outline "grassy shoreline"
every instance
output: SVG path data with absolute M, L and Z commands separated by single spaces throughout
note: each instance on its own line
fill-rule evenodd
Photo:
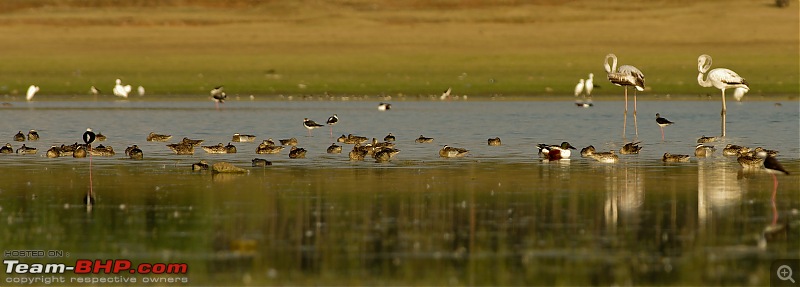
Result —
M 457 3 L 404 5 L 385 1 L 361 1 L 321 3 L 307 2 L 248 4 L 241 2 L 220 8 L 199 0 L 194 5 L 155 7 L 148 5 L 113 8 L 58 5 L 12 9 L 0 16 L 0 39 L 6 44 L 0 58 L 6 68 L 0 70 L 0 95 L 23 96 L 29 84 L 41 86 L 40 95 L 85 95 L 93 84 L 109 95 L 116 77 L 133 86 L 143 85 L 150 95 L 166 96 L 192 94 L 206 95 L 213 86 L 225 85 L 230 95 L 285 95 L 360 94 L 373 95 L 437 95 L 450 86 L 457 95 L 468 95 L 473 99 L 495 95 L 518 98 L 570 96 L 577 80 L 592 72 L 603 89 L 594 90 L 598 96 L 621 95 L 623 89 L 607 83 L 601 62 L 609 51 L 618 55 L 621 64 L 632 64 L 644 71 L 650 89 L 642 95 L 719 95 L 718 89 L 697 86 L 696 57 L 704 52 L 714 57 L 714 67 L 726 67 L 738 72 L 752 84 L 749 95 L 780 96 L 800 94 L 800 18 L 795 8 L 780 9 L 751 1 L 733 1 L 720 11 L 715 1 L 681 1 L 665 3 L 633 2 L 633 9 L 619 10 L 628 2 L 540 1 L 529 3 L 504 2 L 493 6 L 480 1 Z

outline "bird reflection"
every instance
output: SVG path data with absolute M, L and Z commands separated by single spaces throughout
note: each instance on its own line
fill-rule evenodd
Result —
M 619 222 L 619 217 L 621 214 L 623 219 L 629 219 L 626 223 L 635 225 L 640 219 L 639 215 L 644 202 L 644 194 L 645 178 L 641 168 L 633 167 L 625 167 L 621 168 L 613 167 L 608 167 L 608 174 L 606 184 L 606 197 L 604 209 L 606 224 L 607 228 L 616 229 Z
M 713 211 L 722 212 L 732 205 L 741 201 L 742 189 L 732 166 L 722 162 L 698 161 L 698 222 L 701 227 L 706 226 L 710 217 L 713 216 Z

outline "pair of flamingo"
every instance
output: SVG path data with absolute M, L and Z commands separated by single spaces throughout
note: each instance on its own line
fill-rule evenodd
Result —
M 750 90 L 746 80 L 733 71 L 725 68 L 717 68 L 709 71 L 712 61 L 711 56 L 704 54 L 698 57 L 698 84 L 703 87 L 714 87 L 720 89 L 722 94 L 721 127 L 721 134 L 724 138 L 726 134 L 726 113 L 725 90 L 731 88 L 736 88 L 735 96 L 740 97 Z M 613 54 L 607 54 L 604 65 L 609 81 L 615 85 L 625 87 L 625 106 L 624 115 L 623 138 L 625 135 L 625 131 L 627 124 L 627 113 L 628 109 L 627 98 L 627 90 L 628 86 L 632 86 L 638 91 L 644 91 L 645 85 L 645 79 L 643 73 L 636 67 L 629 65 L 622 65 L 617 69 L 617 57 Z M 638 129 L 636 105 L 636 91 L 634 94 L 634 112 L 633 112 L 636 134 L 638 137 Z

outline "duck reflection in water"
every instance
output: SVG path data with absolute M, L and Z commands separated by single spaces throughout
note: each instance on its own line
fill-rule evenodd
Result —
M 620 167 L 607 166 L 606 197 L 604 209 L 606 228 L 614 231 L 619 224 L 620 214 L 624 220 L 626 225 L 635 226 L 642 221 L 641 214 L 641 210 L 644 203 L 644 196 L 645 176 L 641 169 L 636 167 Z

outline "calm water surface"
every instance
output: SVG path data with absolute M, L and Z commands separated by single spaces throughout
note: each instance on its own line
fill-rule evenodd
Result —
M 776 190 L 770 174 L 744 173 L 733 158 L 717 155 L 681 164 L 664 164 L 659 160 L 664 152 L 692 154 L 697 137 L 720 134 L 719 101 L 643 101 L 639 103 L 639 136 L 634 136 L 633 119 L 629 114 L 627 139 L 622 138 L 622 102 L 598 102 L 593 109 L 578 109 L 568 102 L 395 102 L 391 111 L 379 112 L 374 102 L 284 101 L 229 101 L 217 112 L 211 102 L 42 102 L 22 103 L 0 110 L 0 137 L 9 141 L 18 130 L 38 129 L 42 140 L 25 144 L 41 149 L 37 156 L 0 155 L 0 214 L 4 215 L 0 244 L 6 250 L 31 249 L 69 251 L 70 258 L 46 258 L 51 262 L 74 263 L 75 259 L 131 259 L 134 263 L 185 262 L 191 270 L 187 275 L 160 275 L 154 277 L 187 277 L 192 285 L 615 285 L 769 285 L 769 263 L 776 258 L 800 258 L 800 107 L 797 102 L 785 102 L 778 108 L 771 102 L 729 103 L 728 137 L 714 144 L 720 148 L 729 143 L 781 150 L 778 158 L 793 175 L 781 176 Z M 333 128 L 334 137 L 349 133 L 382 139 L 389 131 L 397 136 L 400 154 L 390 163 L 350 162 L 346 154 L 328 155 L 324 149 L 333 142 L 326 127 L 314 130 L 311 138 L 301 124 L 304 116 L 322 122 L 336 112 L 341 122 Z M 89 187 L 89 159 L 44 158 L 44 151 L 52 145 L 78 142 L 86 126 L 104 134 L 119 154 L 112 158 L 92 158 L 92 186 L 98 198 L 95 208 L 89 213 L 80 202 Z M 550 163 L 537 160 L 535 144 L 568 141 L 580 149 L 591 144 L 601 150 L 617 149 L 630 139 L 643 142 L 642 154 L 621 156 L 620 164 L 602 164 L 575 156 L 569 161 Z M 173 135 L 174 143 L 184 137 L 207 140 L 204 145 L 229 142 L 234 132 L 258 135 L 256 143 L 236 143 L 238 154 L 210 155 L 197 148 L 194 156 L 176 156 L 162 143 L 144 141 L 150 131 Z M 295 136 L 308 151 L 307 159 L 289 160 L 287 150 L 277 155 L 255 155 L 255 146 L 268 136 L 276 140 Z M 232 175 L 192 172 L 189 165 L 202 159 L 230 162 L 250 170 L 248 174 Z M 440 159 L 436 152 L 445 144 L 470 149 L 468 158 Z M 124 160 L 123 149 L 137 143 L 146 154 L 143 161 Z M 664 142 L 653 114 L 658 113 L 677 123 L 667 128 Z M 274 165 L 266 169 L 249 167 L 253 157 L 269 159 Z M 421 134 L 435 138 L 434 144 L 416 144 L 413 140 Z M 486 139 L 498 136 L 504 141 L 501 147 L 487 147 Z

